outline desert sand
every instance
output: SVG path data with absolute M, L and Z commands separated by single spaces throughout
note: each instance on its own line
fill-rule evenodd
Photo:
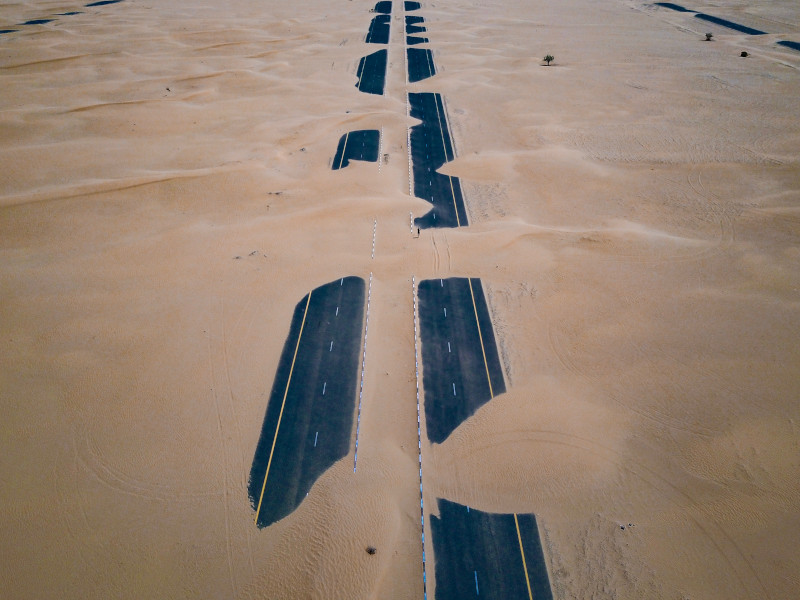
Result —
M 454 0 L 422 3 L 438 75 L 406 85 L 401 3 L 395 0 L 385 96 L 371 96 L 355 90 L 357 61 L 377 47 L 364 43 L 374 1 L 132 0 L 91 9 L 69 1 L 26 1 L 0 5 L 0 46 L 0 425 L 0 596 L 4 598 L 422 598 L 417 458 L 412 278 L 480 276 L 487 293 L 509 391 L 484 406 L 441 445 L 422 445 L 427 513 L 438 496 L 493 512 L 534 512 L 538 518 L 555 598 L 793 598 L 800 594 L 800 106 L 800 54 L 774 42 L 800 39 L 800 10 L 793 0 L 686 6 L 770 32 L 752 37 L 638 0 L 542 2 Z M 339 276 L 373 277 L 358 472 L 352 473 L 352 453 L 323 476 L 297 511 L 272 527 L 257 530 L 245 486 L 275 372 L 295 304 L 310 290 Z M 435 91 L 444 95 L 458 158 L 442 170 L 461 177 L 471 226 L 412 235 L 409 218 L 426 212 L 427 204 L 408 195 L 406 91 Z M 330 170 L 341 134 L 382 128 L 384 161 Z M 69 11 L 84 12 L 39 25 L 17 24 Z M 435 594 L 434 557 L 428 546 L 429 595 Z

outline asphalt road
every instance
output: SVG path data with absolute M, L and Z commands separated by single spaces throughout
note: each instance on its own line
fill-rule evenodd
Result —
M 366 56 L 361 58 L 357 72 L 358 81 L 356 86 L 359 91 L 372 94 L 382 95 L 384 90 L 388 53 L 386 49 L 382 49 Z
M 416 226 L 422 228 L 468 226 L 468 221 L 459 178 L 438 173 L 437 169 L 454 158 L 453 148 L 441 96 L 433 93 L 409 93 L 411 116 L 423 121 L 411 129 L 411 146 L 414 192 L 416 196 L 433 204 L 432 210 L 414 221 Z
M 427 31 L 426 27 L 420 25 L 418 24 L 424 23 L 424 18 L 420 16 L 405 16 L 406 33 L 409 34 L 423 33 Z
M 337 170 L 348 166 L 350 160 L 359 160 L 372 162 L 376 162 L 378 158 L 380 138 L 380 134 L 378 130 L 356 130 L 348 133 L 340 138 L 335 156 L 332 163 L 332 169 Z
M 462 423 L 493 397 L 506 391 L 493 330 L 480 279 L 449 278 L 424 280 L 418 285 L 419 315 L 422 346 L 424 405 L 428 440 L 434 443 L 441 443 Z
M 432 77 L 436 72 L 434 64 L 432 51 L 429 49 L 407 48 L 408 81 L 412 83 L 417 82 Z M 424 38 L 415 38 L 418 39 L 426 39 Z
M 435 562 L 436 600 L 462 600 L 471 598 L 507 600 L 512 599 L 553 600 L 535 514 L 501 514 L 487 513 L 445 500 L 438 499 L 439 517 L 430 517 Z
M 390 25 L 391 15 L 387 14 L 382 14 L 374 17 L 371 22 L 368 34 L 365 39 L 366 43 L 388 44 L 390 33 Z
M 751 35 L 766 35 L 766 32 L 745 26 L 739 24 L 731 21 L 695 11 L 674 3 L 668 2 L 656 2 L 655 5 L 670 9 L 679 12 L 694 13 L 694 17 L 705 21 L 723 26 L 736 31 Z
M 358 362 L 364 319 L 365 281 L 356 277 L 345 277 L 315 289 L 296 306 L 289 332 L 279 363 L 251 470 L 248 490 L 258 527 L 265 527 L 285 517 L 298 507 L 318 478 L 337 461 L 348 454 L 351 443 L 357 392 Z
M 719 18 L 714 16 L 701 13 L 698 13 L 693 16 L 699 19 L 726 27 L 730 29 L 750 35 L 766 35 L 766 32 L 745 26 L 739 24 L 728 20 Z

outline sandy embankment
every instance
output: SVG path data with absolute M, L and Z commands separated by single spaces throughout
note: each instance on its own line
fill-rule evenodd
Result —
M 417 598 L 421 595 L 410 277 L 480 276 L 488 292 L 510 391 L 487 405 L 441 446 L 425 447 L 426 508 L 439 496 L 487 510 L 534 512 L 543 526 L 556 596 L 563 598 L 793 598 L 800 587 L 797 398 L 800 193 L 799 54 L 773 44 L 800 31 L 795 3 L 721 4 L 713 14 L 772 32 L 755 38 L 714 29 L 716 42 L 699 41 L 710 25 L 638 2 L 439 3 L 424 10 L 439 75 L 408 89 L 445 95 L 459 158 L 444 169 L 464 182 L 472 227 L 409 237 L 408 213 L 422 214 L 426 204 L 407 198 L 405 83 L 399 21 L 394 21 L 386 96 L 359 94 L 352 85 L 370 18 L 368 2 L 270 3 L 238 0 L 219 7 L 174 0 L 153 5 L 129 1 L 0 37 L 0 253 L 0 393 L 2 397 L 2 588 L 16 598 L 71 597 Z M 297 513 L 264 531 L 254 528 L 245 482 L 293 306 L 307 291 L 340 275 L 367 276 L 374 274 L 358 474 L 346 459 L 322 478 Z M 339 136 L 349 130 L 383 127 L 389 163 L 328 170 Z M 75 6 L 21 3 L 0 9 L 0 28 Z M 370 260 L 373 219 L 378 220 L 376 257 Z M 538 58 L 554 53 L 556 65 L 541 68 Z

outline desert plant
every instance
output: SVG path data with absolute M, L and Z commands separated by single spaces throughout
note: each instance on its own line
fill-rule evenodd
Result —
M 706 41 L 711 41 L 713 36 L 713 33 L 707 33 L 705 34 L 706 38 Z
M 552 61 L 554 60 L 554 56 L 550 54 L 547 54 L 543 59 L 547 64 L 548 67 Z

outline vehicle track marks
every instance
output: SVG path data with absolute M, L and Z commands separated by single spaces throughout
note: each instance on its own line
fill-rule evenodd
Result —
M 229 497 L 230 487 L 228 479 L 231 469 L 228 453 L 228 447 L 226 443 L 218 394 L 218 380 L 214 365 L 214 357 L 211 344 L 211 338 L 207 334 L 207 341 L 209 368 L 212 386 L 212 395 L 214 403 L 223 464 L 222 485 L 224 520 L 226 535 L 226 556 L 231 590 L 235 598 L 238 594 L 233 568 L 232 545 L 232 538 L 230 520 L 230 501 Z M 225 345 L 224 321 L 224 304 L 221 304 L 222 320 L 222 344 Z
M 470 446 L 468 450 L 459 457 L 453 456 L 453 462 L 463 462 L 472 454 L 485 454 L 488 450 L 506 445 L 513 445 L 517 453 L 521 443 L 541 443 L 569 447 L 590 453 L 603 459 L 623 471 L 643 481 L 656 490 L 683 514 L 703 535 L 714 548 L 736 578 L 739 586 L 749 598 L 769 598 L 767 590 L 752 563 L 726 530 L 721 525 L 710 519 L 704 524 L 690 512 L 682 510 L 686 504 L 700 513 L 707 514 L 704 509 L 704 500 L 694 496 L 687 490 L 680 487 L 642 461 L 634 459 L 628 454 L 623 456 L 619 451 L 587 438 L 561 431 L 545 430 L 516 429 L 493 436 L 492 441 L 484 444 L 476 443 Z M 754 592 L 742 571 L 749 571 L 750 576 L 757 584 L 758 590 Z
M 607 388 L 606 383 L 598 377 L 594 376 L 585 369 L 579 367 L 572 355 L 566 348 L 559 337 L 556 326 L 551 325 L 548 329 L 548 340 L 551 351 L 563 368 L 573 373 L 582 380 L 591 383 L 595 388 L 604 390 L 608 397 L 616 403 L 642 417 L 669 429 L 673 429 L 704 437 L 708 437 L 719 434 L 720 430 L 690 424 L 676 417 L 669 416 L 656 410 L 645 409 L 632 402 L 627 402 L 619 398 L 617 394 Z M 639 350 L 641 359 L 644 351 Z

